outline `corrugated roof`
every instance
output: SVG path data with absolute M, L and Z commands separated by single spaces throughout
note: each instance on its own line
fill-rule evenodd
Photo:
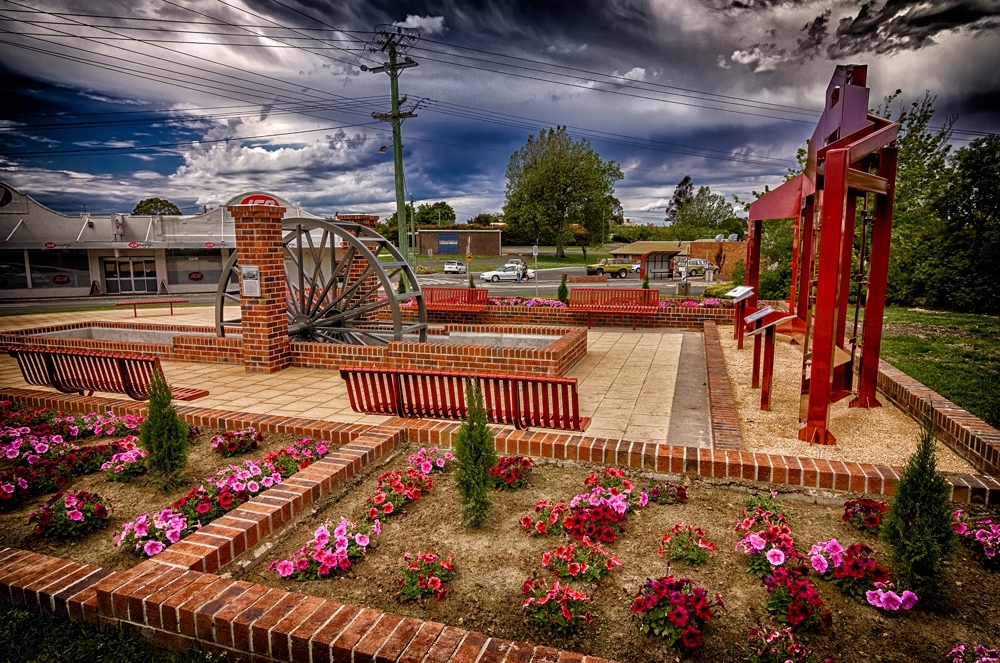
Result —
M 678 251 L 682 254 L 687 253 L 692 242 L 688 241 L 639 241 L 624 246 L 613 251 L 613 255 L 640 255 L 652 251 Z

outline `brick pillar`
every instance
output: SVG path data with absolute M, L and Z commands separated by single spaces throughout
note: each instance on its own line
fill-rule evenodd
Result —
M 248 297 L 244 295 L 241 273 L 241 312 L 245 371 L 257 373 L 272 373 L 287 367 L 291 360 L 287 324 L 286 283 L 282 242 L 282 222 L 285 208 L 263 205 L 232 206 L 227 209 L 234 218 L 235 227 L 237 259 L 240 266 L 254 265 L 259 267 L 261 297 Z

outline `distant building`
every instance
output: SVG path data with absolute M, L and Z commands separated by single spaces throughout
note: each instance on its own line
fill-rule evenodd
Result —
M 452 255 L 464 257 L 468 251 L 477 256 L 497 256 L 501 254 L 502 244 L 502 231 L 498 229 L 482 229 L 468 230 L 456 228 L 442 230 L 429 230 L 421 229 L 417 231 L 417 250 L 422 255 L 426 255 L 429 249 L 435 255 Z
M 745 241 L 716 241 L 712 239 L 691 241 L 638 241 L 619 248 L 612 252 L 613 257 L 630 259 L 634 261 L 651 252 L 656 252 L 666 254 L 673 254 L 679 258 L 698 258 L 710 260 L 715 264 L 719 265 L 721 256 L 721 271 L 718 278 L 725 280 L 730 278 L 737 260 L 745 258 L 746 246 Z
M 286 217 L 320 218 L 276 195 L 260 192 L 240 194 L 218 208 L 203 214 L 183 216 L 153 216 L 124 214 L 71 216 L 51 210 L 9 185 L 0 183 L 0 267 L 0 298 L 85 296 L 93 291 L 111 295 L 166 292 L 177 294 L 215 291 L 224 265 L 235 245 L 234 221 L 225 207 L 242 204 L 265 204 L 286 207 Z

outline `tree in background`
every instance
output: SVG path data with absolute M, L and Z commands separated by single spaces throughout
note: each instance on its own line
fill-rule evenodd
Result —
M 137 203 L 133 209 L 132 214 L 139 215 L 148 215 L 152 216 L 163 215 L 173 215 L 178 216 L 182 215 L 181 210 L 173 203 L 165 199 L 154 197 L 141 200 Z
M 486 227 L 490 226 L 490 225 L 499 221 L 499 215 L 497 215 L 486 213 L 481 213 L 467 221 L 467 225 Z
M 665 221 L 667 225 L 673 224 L 680 209 L 694 198 L 694 187 L 692 179 L 690 175 L 685 175 L 676 187 L 671 201 L 666 208 L 665 217 Z
M 734 233 L 741 236 L 745 234 L 746 221 L 737 217 L 732 205 L 724 196 L 712 193 L 708 186 L 701 186 L 696 194 L 676 210 L 673 220 L 664 233 L 665 239 L 687 241 L 710 238 L 720 234 L 729 235 Z
M 456 220 L 456 214 L 453 208 L 445 201 L 441 201 L 430 204 L 422 203 L 417 208 L 414 214 L 414 220 L 418 227 L 449 226 L 455 224 Z
M 139 444 L 149 452 L 146 462 L 156 481 L 165 492 L 182 483 L 184 470 L 186 466 L 189 442 L 187 425 L 180 419 L 172 403 L 172 392 L 162 372 L 155 369 L 150 384 L 149 399 L 145 416 L 140 426 Z
M 887 300 L 894 303 L 935 305 L 932 300 L 941 296 L 930 291 L 939 286 L 933 282 L 937 271 L 934 263 L 945 257 L 938 254 L 937 240 L 943 229 L 935 201 L 941 196 L 952 174 L 948 164 L 950 134 L 954 119 L 947 119 L 941 129 L 933 130 L 929 127 L 934 114 L 934 98 L 927 92 L 921 101 L 913 101 L 907 108 L 901 108 L 895 120 L 899 125 L 899 135 L 895 143 L 899 149 L 896 182 Z M 887 97 L 876 113 L 893 120 L 890 108 L 893 101 L 901 93 L 898 89 L 895 94 Z
M 477 527 L 485 523 L 491 505 L 490 492 L 493 481 L 490 470 L 498 461 L 497 455 L 484 404 L 482 391 L 476 378 L 466 379 L 465 392 L 467 412 L 454 443 L 457 468 L 455 479 L 456 486 L 460 494 L 463 524 L 467 527 Z
M 529 136 L 526 144 L 511 156 L 506 172 L 507 180 L 504 214 L 509 234 L 527 236 L 555 246 L 557 259 L 565 257 L 564 246 L 573 241 L 570 225 L 576 223 L 592 231 L 595 223 L 610 223 L 621 204 L 614 196 L 614 183 L 624 177 L 619 165 L 613 161 L 604 162 L 585 138 L 574 142 L 563 125 L 552 129 L 542 129 L 537 136 Z
M 939 229 L 934 246 L 933 259 L 922 272 L 930 272 L 932 266 L 936 272 L 931 278 L 937 282 L 927 285 L 929 302 L 936 306 L 980 313 L 1000 314 L 1000 293 L 996 290 L 1000 279 L 1000 264 L 997 259 L 1000 241 L 1000 135 L 992 134 L 975 140 L 957 152 L 952 160 L 953 172 L 933 206 L 937 214 Z

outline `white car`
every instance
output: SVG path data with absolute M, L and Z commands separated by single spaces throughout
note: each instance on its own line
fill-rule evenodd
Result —
M 632 264 L 631 269 L 632 272 L 635 273 L 639 272 L 641 268 L 641 261 L 637 261 Z
M 504 281 L 517 281 L 517 275 L 518 267 L 514 265 L 505 265 L 494 270 L 482 273 L 480 277 L 483 281 L 497 282 Z M 535 271 L 529 269 L 521 280 L 529 280 L 535 278 Z
M 465 264 L 459 261 L 447 261 L 444 266 L 444 273 L 463 274 L 467 272 L 467 268 Z

